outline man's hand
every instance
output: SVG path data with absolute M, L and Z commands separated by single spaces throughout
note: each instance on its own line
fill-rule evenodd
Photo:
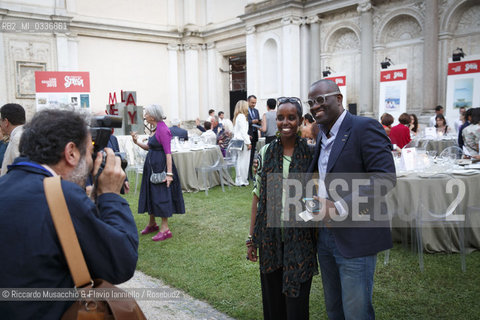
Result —
M 335 214 L 336 212 L 336 208 L 334 204 L 335 203 L 330 200 L 321 198 L 317 196 L 312 196 L 315 200 L 319 201 L 322 206 L 319 212 L 312 212 L 313 216 L 321 214 L 323 218 L 321 219 L 327 226 L 328 227 L 330 222 L 332 221 L 331 213 Z M 320 221 L 317 219 L 315 219 L 315 221 Z
M 121 189 L 124 184 L 126 175 L 121 166 L 121 159 L 115 156 L 113 150 L 109 148 L 105 148 L 106 156 L 105 166 L 103 170 L 99 175 L 97 184 L 96 188 L 96 192 L 97 196 L 98 196 L 104 193 L 113 193 L 120 194 Z M 94 165 L 93 176 L 96 176 L 102 162 L 102 154 L 100 151 L 97 155 Z
M 200 119 L 198 118 L 195 119 L 196 126 L 199 126 L 200 124 Z

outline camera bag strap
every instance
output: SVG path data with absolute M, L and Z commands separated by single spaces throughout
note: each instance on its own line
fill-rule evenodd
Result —
M 47 201 L 55 228 L 72 277 L 75 285 L 78 291 L 87 291 L 96 289 L 105 289 L 120 296 L 125 296 L 125 292 L 121 289 L 111 284 L 107 281 L 100 279 L 92 280 L 80 246 L 64 196 L 61 185 L 61 179 L 59 175 L 55 177 L 48 177 L 44 179 L 44 188 Z M 66 310 L 62 317 L 62 320 L 112 319 L 116 319 L 129 320 L 134 319 L 145 320 L 146 318 L 139 306 L 133 298 L 119 299 L 107 299 L 100 301 L 91 301 L 80 298 Z
M 48 177 L 44 179 L 44 187 L 47 201 L 55 228 L 74 282 L 76 287 L 80 288 L 92 283 L 92 280 L 89 272 L 81 249 L 78 240 L 68 209 L 61 186 L 61 179 L 59 175 L 55 177 Z

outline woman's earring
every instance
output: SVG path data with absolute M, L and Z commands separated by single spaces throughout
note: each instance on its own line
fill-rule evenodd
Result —
M 281 134 L 280 131 L 277 130 L 275 135 L 277 136 L 275 137 L 280 137 Z

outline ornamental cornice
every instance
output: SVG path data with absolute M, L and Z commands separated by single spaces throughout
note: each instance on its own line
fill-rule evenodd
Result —
M 281 24 L 284 25 L 294 24 L 295 25 L 300 25 L 302 22 L 302 18 L 294 16 L 289 16 L 287 17 L 283 17 L 281 20 Z
M 256 32 L 256 27 L 254 26 L 247 26 L 246 29 L 246 34 L 248 35 L 252 34 Z
M 321 20 L 320 19 L 317 15 L 313 15 L 315 16 L 310 16 L 306 17 L 306 23 L 311 24 L 320 23 Z

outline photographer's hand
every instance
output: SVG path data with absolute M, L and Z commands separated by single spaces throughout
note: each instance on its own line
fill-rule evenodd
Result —
M 106 156 L 105 166 L 103 170 L 99 176 L 96 188 L 96 195 L 99 196 L 104 193 L 114 193 L 119 194 L 125 180 L 125 173 L 121 167 L 121 159 L 115 156 L 113 150 L 109 148 L 105 148 Z M 96 176 L 102 162 L 102 154 L 100 151 L 97 155 L 94 165 L 93 175 Z

